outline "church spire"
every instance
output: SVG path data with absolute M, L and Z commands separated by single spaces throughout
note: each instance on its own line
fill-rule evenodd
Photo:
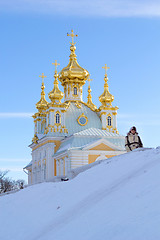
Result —
M 105 81 L 104 86 L 104 90 L 103 94 L 99 97 L 99 101 L 102 103 L 102 107 L 108 107 L 112 106 L 112 101 L 114 100 L 114 96 L 110 94 L 108 86 L 108 82 L 107 69 L 108 71 L 109 67 L 107 67 L 106 63 L 104 67 L 101 67 L 105 69 L 105 73 L 104 80 Z
M 64 92 L 61 92 L 58 86 L 58 79 L 57 66 L 61 64 L 57 63 L 57 60 L 54 61 L 56 62 L 51 64 L 55 65 L 55 70 L 54 79 L 55 77 L 54 83 L 54 87 L 53 89 L 48 95 L 52 103 L 50 104 L 54 103 L 52 104 L 57 103 L 61 103 L 61 99 L 62 99 L 64 94 L 62 93 Z
M 42 75 L 43 76 L 38 76 L 42 78 L 42 82 L 41 89 L 42 89 L 41 94 L 41 98 L 39 102 L 37 102 L 36 107 L 37 108 L 39 112 L 45 111 L 48 107 L 48 103 L 45 98 L 45 93 L 44 89 L 45 89 L 44 83 L 44 79 L 46 76 L 45 77 L 43 72 Z
M 89 107 L 93 110 L 96 110 L 97 109 L 96 105 L 94 105 L 92 101 L 91 91 L 90 82 L 94 79 L 90 79 L 90 76 L 88 79 L 89 84 L 88 87 L 88 94 L 87 99 L 88 99 L 87 103 L 88 107 Z

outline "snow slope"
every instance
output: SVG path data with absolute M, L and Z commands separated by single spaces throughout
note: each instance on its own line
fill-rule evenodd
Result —
M 146 149 L 138 150 L 119 156 L 108 159 L 86 171 L 81 173 L 73 179 L 67 182 L 44 183 L 35 185 L 27 188 L 16 193 L 0 197 L 0 239 L 7 240 L 103 240 L 160 240 L 160 148 L 155 149 Z

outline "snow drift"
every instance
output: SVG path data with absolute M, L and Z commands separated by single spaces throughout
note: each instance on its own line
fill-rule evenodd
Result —
M 108 159 L 80 174 L 72 180 L 65 182 L 43 183 L 32 186 L 22 190 L 16 193 L 0 197 L 0 239 L 7 240 L 89 240 L 160 240 L 160 177 L 160 148 L 156 149 L 141 149 L 122 155 Z

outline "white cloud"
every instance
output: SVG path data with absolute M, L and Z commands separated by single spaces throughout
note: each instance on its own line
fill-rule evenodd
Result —
M 20 113 L 13 112 L 11 113 L 7 112 L 4 112 L 0 113 L 0 118 L 30 118 L 33 114 L 34 113 L 30 113 L 20 112 L 22 113 L 18 112 Z
M 160 1 L 156 0 L 98 0 L 83 0 L 79 1 L 75 0 L 21 0 L 12 0 L 14 1 L 6 0 L 1 0 L 0 5 L 0 9 L 8 11 L 33 12 L 45 13 L 58 14 L 77 16 L 77 15 L 82 16 L 91 16 L 114 17 L 147 17 L 160 16 Z

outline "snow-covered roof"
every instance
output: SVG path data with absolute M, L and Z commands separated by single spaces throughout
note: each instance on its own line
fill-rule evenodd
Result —
M 28 165 L 23 168 L 24 169 L 26 169 L 32 166 L 32 160 Z
M 118 134 L 114 133 L 107 132 L 106 130 L 102 130 L 94 128 L 89 128 L 91 129 L 87 129 L 74 134 L 70 137 L 66 138 L 67 139 L 63 141 L 60 147 L 54 155 L 57 155 L 62 152 L 71 149 L 81 149 L 86 146 L 101 139 L 105 139 L 116 146 L 122 148 L 120 149 L 125 150 L 125 141 L 124 137 Z
M 122 138 L 124 137 L 116 133 L 109 132 L 105 130 L 103 130 L 96 128 L 88 128 L 90 129 L 86 129 L 82 131 L 76 133 L 73 135 L 80 135 L 85 136 L 83 135 L 88 136 L 100 136 L 115 137 L 122 137 Z

